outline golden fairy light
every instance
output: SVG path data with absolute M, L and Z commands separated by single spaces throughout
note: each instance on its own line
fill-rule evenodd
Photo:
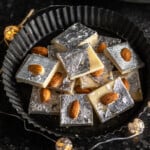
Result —
M 145 127 L 144 123 L 141 119 L 137 118 L 135 118 L 132 123 L 131 121 L 128 125 L 128 129 L 131 134 L 135 134 L 138 135 L 142 133 L 143 133 Z
M 59 138 L 56 142 L 56 146 L 55 144 L 56 147 L 56 150 L 72 150 L 73 148 L 73 146 L 71 140 L 66 137 L 61 137 L 63 138 Z
M 27 15 L 19 25 L 12 25 L 5 27 L 4 32 L 4 40 L 7 45 L 8 45 L 8 42 L 12 41 L 17 33 L 18 33 L 23 26 L 26 21 L 33 15 L 34 11 L 34 9 L 31 9 L 29 13 Z
M 13 40 L 15 35 L 19 32 L 19 27 L 17 26 L 11 25 L 13 26 L 9 26 L 5 27 L 4 34 L 4 36 L 5 40 L 12 41 Z

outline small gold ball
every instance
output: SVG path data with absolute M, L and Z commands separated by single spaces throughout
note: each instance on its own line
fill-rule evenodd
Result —
M 135 135 L 141 134 L 144 130 L 145 126 L 143 121 L 141 119 L 137 118 L 135 118 L 132 123 L 131 121 L 128 125 L 128 129 L 131 134 L 137 134 Z
M 59 138 L 56 142 L 56 150 L 72 150 L 73 148 L 73 146 L 71 140 L 65 137 L 61 137 L 63 138 Z
M 4 39 L 10 41 L 11 41 L 15 38 L 14 37 L 19 31 L 20 30 L 19 27 L 12 25 L 13 26 L 9 26 L 5 27 L 4 32 Z
M 150 102 L 149 100 L 147 104 L 148 106 L 150 109 Z

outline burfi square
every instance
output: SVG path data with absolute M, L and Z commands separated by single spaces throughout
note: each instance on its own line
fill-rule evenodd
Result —
M 103 42 L 105 43 L 107 47 L 108 47 L 121 43 L 121 39 L 113 37 L 100 35 L 98 41 L 98 42 L 96 47 Z
M 63 126 L 81 126 L 85 125 L 83 126 L 93 125 L 93 112 L 92 107 L 87 99 L 86 95 L 82 94 L 77 94 L 73 95 L 61 95 L 60 98 L 61 107 L 60 110 L 60 125 Z M 69 110 L 71 105 L 74 100 L 78 100 L 80 104 L 80 110 L 79 114 L 77 118 L 73 119 L 69 116 Z
M 40 55 L 34 54 L 28 54 L 18 71 L 16 75 L 16 78 L 17 82 L 22 82 L 30 84 L 35 86 L 42 87 L 46 87 L 54 74 L 59 64 L 58 61 L 54 60 L 50 60 L 50 59 Z M 44 70 L 45 70 L 43 75 L 34 75 L 28 70 L 28 66 L 32 64 L 37 64 L 43 66 Z
M 104 52 L 105 54 L 112 62 L 121 73 L 122 74 L 124 74 L 132 71 L 133 70 L 140 68 L 144 66 L 144 64 L 138 56 L 130 46 L 128 42 L 123 42 L 125 43 L 118 44 L 111 47 L 108 47 Z M 124 48 L 128 49 L 130 51 L 131 55 L 131 59 L 128 61 L 124 61 L 126 60 L 122 57 L 121 52 Z
M 49 45 L 47 46 L 48 50 L 48 58 L 54 60 L 52 59 L 57 60 L 57 53 L 60 52 L 59 49 L 58 49 L 53 45 Z
M 97 89 L 91 93 L 87 95 L 89 99 L 89 100 L 93 106 L 99 118 L 102 123 L 107 121 L 121 113 L 122 113 L 127 110 L 134 106 L 134 102 L 129 93 L 126 89 L 123 83 L 120 78 L 115 79 L 117 80 L 112 81 Z M 119 94 L 119 98 L 115 101 L 111 103 L 107 104 L 109 105 L 104 105 L 100 100 L 101 97 L 110 92 L 114 92 Z
M 30 114 L 38 114 L 53 115 L 59 115 L 60 111 L 60 102 L 58 97 L 59 97 L 58 93 L 54 92 L 56 91 L 51 90 L 51 98 L 50 100 L 46 102 L 42 102 L 40 96 L 40 92 L 41 88 L 35 87 L 33 87 L 32 90 L 32 92 L 29 105 L 28 112 Z
M 59 65 L 56 71 L 56 73 L 58 72 L 62 74 L 63 78 L 63 80 L 60 86 L 53 88 L 54 89 L 59 91 L 62 92 L 70 94 L 73 94 L 73 90 L 75 82 L 74 80 L 70 80 L 66 72 L 61 63 L 59 63 Z M 61 52 L 52 45 L 49 45 L 48 48 L 48 57 L 53 60 L 57 60 L 57 53 L 59 52 Z
M 110 61 L 104 54 L 105 53 L 96 53 L 97 55 L 104 65 L 104 70 L 102 74 L 103 75 L 101 75 L 97 77 L 90 75 L 89 75 L 91 79 L 95 81 L 95 82 L 99 84 L 99 86 L 101 86 L 113 80 L 113 75 L 112 71 L 114 68 L 114 66 Z
M 114 68 L 114 66 L 110 60 L 106 57 L 104 53 L 96 53 L 98 57 L 102 62 L 104 65 L 104 71 L 105 73 L 108 72 L 112 71 Z
M 139 72 L 140 71 L 137 70 L 133 71 L 129 73 L 122 75 L 117 71 L 113 71 L 113 78 L 115 79 L 120 76 L 121 78 L 125 78 L 129 83 L 129 92 L 131 96 L 135 102 L 138 102 L 143 100 L 143 96 L 142 91 L 140 79 Z
M 74 79 L 85 75 L 96 71 L 100 69 L 104 68 L 104 66 L 103 64 L 96 54 L 92 48 L 89 44 L 85 44 L 79 47 L 78 47 L 72 51 L 62 53 L 58 53 L 57 56 L 59 60 L 60 60 L 64 67 L 64 68 L 68 74 L 68 75 L 72 81 Z
M 86 75 L 79 78 L 81 88 L 96 88 L 103 85 L 108 82 L 113 80 L 113 76 L 112 71 L 114 67 L 113 65 L 106 56 L 102 53 L 96 53 L 97 55 L 104 65 L 104 69 L 103 74 L 97 77 L 95 77 L 89 74 L 90 75 Z
M 71 94 L 73 94 L 74 91 L 73 91 L 75 83 L 75 80 L 70 80 L 68 76 L 61 63 L 60 63 L 58 68 L 56 72 L 57 73 L 61 74 L 63 79 L 60 85 L 56 87 L 52 87 L 48 85 L 48 88 L 54 89 L 61 92 Z M 53 81 L 53 76 L 52 79 Z
M 65 76 L 62 83 L 59 88 L 58 90 L 59 90 L 65 93 L 69 94 L 73 94 L 74 93 L 73 88 L 74 90 L 75 80 L 70 80 L 68 76 Z
M 74 24 L 68 28 L 62 33 L 56 37 L 50 42 L 56 46 L 54 47 L 56 47 L 61 50 L 71 50 L 71 49 L 76 47 L 85 43 L 88 43 L 93 46 L 97 43 L 98 39 L 98 35 L 97 32 L 87 27 L 80 23 L 76 23 Z

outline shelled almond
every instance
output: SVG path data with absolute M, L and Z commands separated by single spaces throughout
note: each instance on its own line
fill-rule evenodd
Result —
M 100 98 L 101 103 L 105 105 L 107 105 L 117 100 L 118 100 L 119 96 L 119 94 L 114 92 L 109 92 L 111 93 L 108 93 L 104 95 Z
M 50 90 L 46 88 L 42 88 L 40 91 L 40 97 L 42 102 L 48 102 L 50 100 L 51 96 L 51 91 Z
M 130 61 L 132 56 L 131 51 L 127 48 L 123 48 L 121 51 L 121 55 L 124 60 L 128 62 L 129 61 Z
M 127 90 L 131 89 L 130 88 L 130 84 L 126 78 L 122 78 L 122 82 L 123 82 Z
M 77 85 L 74 90 L 75 90 L 76 93 L 81 94 L 87 94 L 91 92 L 93 90 L 90 88 L 86 88 L 82 89 L 79 85 Z
M 52 78 L 49 84 L 48 83 L 48 87 L 53 87 L 54 88 L 58 87 L 62 84 L 63 80 L 63 74 L 60 72 L 56 72 Z
M 76 119 L 78 117 L 80 110 L 80 104 L 78 100 L 74 100 L 76 101 L 73 101 L 70 108 L 69 115 L 71 118 Z
M 90 74 L 94 77 L 98 77 L 102 75 L 104 71 L 104 69 L 101 69 L 92 73 Z
M 29 71 L 34 75 L 43 75 L 45 72 L 45 70 L 43 66 L 38 64 L 32 64 L 28 66 L 28 71 Z
M 39 54 L 44 56 L 48 56 L 48 49 L 46 47 L 38 46 L 37 47 L 33 47 L 31 51 L 32 53 Z
M 103 53 L 103 52 L 107 47 L 106 43 L 105 42 L 101 42 L 98 46 L 97 49 L 97 53 Z

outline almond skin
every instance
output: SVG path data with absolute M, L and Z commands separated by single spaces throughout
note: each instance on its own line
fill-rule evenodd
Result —
M 63 74 L 60 72 L 56 72 L 52 78 L 49 84 L 48 83 L 48 87 L 53 87 L 54 88 L 58 87 L 62 84 L 63 80 Z
M 109 92 L 111 93 L 108 93 L 104 95 L 100 98 L 101 103 L 105 105 L 107 105 L 117 100 L 118 100 L 119 96 L 119 94 L 114 92 Z
M 45 70 L 43 66 L 38 64 L 32 64 L 28 66 L 28 71 L 29 71 L 34 75 L 43 75 L 45 72 Z
M 130 85 L 127 79 L 126 78 L 122 78 L 122 82 L 123 82 L 127 90 L 131 89 L 130 88 Z
M 75 93 L 83 94 L 87 94 L 91 92 L 92 90 L 90 88 L 86 88 L 82 89 L 79 85 L 77 86 L 76 86 L 74 90 L 77 92 Z
M 105 42 L 101 42 L 97 48 L 97 53 L 103 53 L 104 51 L 107 47 L 106 43 Z
M 132 56 L 131 51 L 127 48 L 123 48 L 121 51 L 121 56 L 124 60 L 128 62 L 129 61 L 130 61 Z
M 98 77 L 102 75 L 104 71 L 104 67 L 103 69 L 99 69 L 99 70 L 92 73 L 90 74 L 94 77 Z
M 72 119 L 76 119 L 78 117 L 80 110 L 80 104 L 78 100 L 74 100 L 71 104 L 70 111 L 69 110 L 69 115 Z
M 39 54 L 43 56 L 48 56 L 48 49 L 46 47 L 38 46 L 37 47 L 33 47 L 31 51 L 32 53 Z
M 40 91 L 40 97 L 42 102 L 48 102 L 50 100 L 51 96 L 51 91 L 50 90 L 46 88 L 42 88 Z

